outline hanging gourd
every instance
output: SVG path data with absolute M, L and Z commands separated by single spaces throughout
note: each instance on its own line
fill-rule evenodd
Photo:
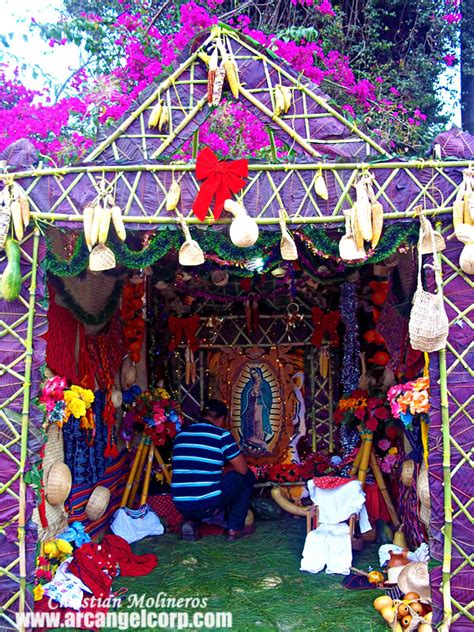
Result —
M 230 239 L 235 246 L 243 248 L 249 247 L 254 245 L 258 239 L 259 235 L 259 229 L 256 220 L 249 216 L 245 208 L 241 204 L 229 199 L 224 202 L 224 209 L 235 215 L 230 227 Z

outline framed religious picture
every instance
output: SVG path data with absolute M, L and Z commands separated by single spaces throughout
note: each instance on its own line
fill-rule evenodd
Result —
M 279 347 L 269 350 L 264 350 L 257 348 L 245 349 L 245 353 L 239 349 L 223 350 L 214 355 L 210 367 L 218 386 L 218 392 L 214 394 L 227 402 L 230 408 L 229 428 L 239 446 L 249 462 L 256 464 L 282 462 L 289 454 L 290 442 L 294 434 L 295 399 L 294 394 L 294 376 L 301 371 L 303 363 L 302 354 L 298 352 L 293 353 L 286 347 Z

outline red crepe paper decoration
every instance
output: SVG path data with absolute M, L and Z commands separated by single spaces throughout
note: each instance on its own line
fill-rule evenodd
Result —
M 331 346 L 338 346 L 340 342 L 339 336 L 337 331 L 340 321 L 340 311 L 336 310 L 325 314 L 320 308 L 314 307 L 312 310 L 312 318 L 315 329 L 311 339 L 311 344 L 320 348 L 326 333 L 328 336 Z
M 213 200 L 215 198 L 213 213 L 215 219 L 219 218 L 224 207 L 224 202 L 243 189 L 246 184 L 244 178 L 248 176 L 248 161 L 243 159 L 232 161 L 220 161 L 211 149 L 207 147 L 198 153 L 196 164 L 196 178 L 203 181 L 193 205 L 193 212 L 202 222 L 205 218 Z

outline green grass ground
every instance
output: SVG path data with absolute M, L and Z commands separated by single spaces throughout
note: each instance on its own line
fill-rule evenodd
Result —
M 342 576 L 329 576 L 324 573 L 314 575 L 298 571 L 305 535 L 304 520 L 287 518 L 271 522 L 258 522 L 254 537 L 228 543 L 222 536 L 210 536 L 195 542 L 183 542 L 174 533 L 144 540 L 133 546 L 135 553 L 155 552 L 158 556 L 160 565 L 149 576 L 135 578 L 118 578 L 114 585 L 115 591 L 124 586 L 129 590 L 120 609 L 127 609 L 127 599 L 132 594 L 154 597 L 161 591 L 169 597 L 207 597 L 209 611 L 233 613 L 233 632 L 330 632 L 380 632 L 386 629 L 381 618 L 372 608 L 372 600 L 383 592 L 373 590 L 363 591 L 347 590 L 341 586 Z M 354 566 L 366 570 L 369 564 L 377 567 L 377 545 L 372 545 L 354 556 Z

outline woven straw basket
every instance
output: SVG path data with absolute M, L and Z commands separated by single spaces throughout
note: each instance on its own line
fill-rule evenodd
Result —
M 105 512 L 110 502 L 110 490 L 102 486 L 97 486 L 93 491 L 86 505 L 85 512 L 88 519 L 92 522 L 99 520 Z
M 52 505 L 61 505 L 67 498 L 71 490 L 72 480 L 71 472 L 68 466 L 64 463 L 58 463 L 53 464 L 49 470 L 45 487 L 45 492 L 46 500 Z
M 411 632 L 417 629 L 419 625 L 423 623 L 431 625 L 425 618 L 417 613 L 407 604 L 408 609 L 411 617 L 412 617 L 410 623 L 407 627 L 403 628 L 404 632 Z M 390 628 L 393 632 L 400 629 L 399 624 L 396 617 L 394 621 L 390 626 Z M 404 602 L 396 599 L 393 603 L 397 607 Z
M 189 228 L 184 220 L 180 222 L 185 237 L 185 241 L 180 248 L 178 255 L 179 264 L 185 266 L 193 266 L 202 265 L 205 260 L 203 251 L 196 240 L 192 239 Z
M 114 253 L 104 244 L 99 243 L 92 250 L 89 257 L 89 269 L 93 272 L 98 272 L 116 268 L 116 261 Z
M 414 592 L 418 593 L 422 602 L 427 603 L 431 603 L 431 596 L 429 574 L 427 562 L 412 562 L 404 566 L 398 578 L 398 585 L 404 594 L 410 592 Z
M 421 274 L 423 263 L 421 246 L 425 238 L 424 223 L 421 224 L 418 246 L 418 271 L 417 288 L 414 295 L 409 324 L 410 343 L 413 349 L 425 352 L 433 352 L 445 348 L 449 330 L 449 321 L 445 310 L 441 288 L 440 266 L 435 258 L 433 267 L 438 291 L 435 295 L 423 289 Z M 434 232 L 431 228 L 432 253 L 436 253 L 436 247 L 434 241 Z

